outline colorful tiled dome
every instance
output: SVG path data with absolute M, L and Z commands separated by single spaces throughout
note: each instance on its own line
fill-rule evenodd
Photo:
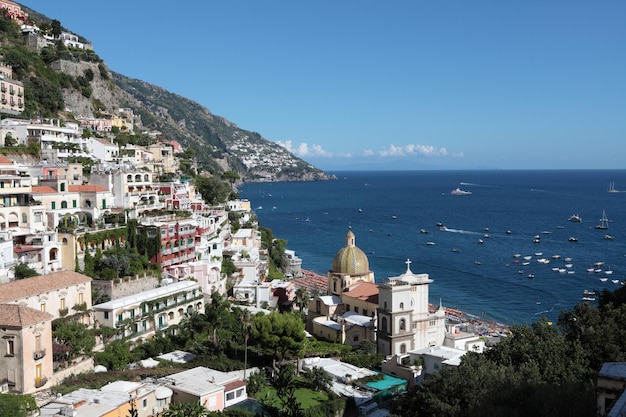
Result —
M 353 275 L 365 274 L 369 272 L 369 262 L 367 257 L 364 252 L 355 245 L 355 236 L 352 231 L 348 231 L 346 238 L 346 246 L 339 250 L 334 258 L 332 266 L 332 272 Z

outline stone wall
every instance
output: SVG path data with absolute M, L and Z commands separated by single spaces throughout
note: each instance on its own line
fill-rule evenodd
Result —
M 109 296 L 111 300 L 118 299 L 122 297 L 133 295 L 148 290 L 156 288 L 159 283 L 158 277 L 152 276 L 144 275 L 142 276 L 126 277 L 121 279 L 111 280 L 93 280 L 91 283 L 92 288 L 97 290 L 101 294 L 105 294 Z

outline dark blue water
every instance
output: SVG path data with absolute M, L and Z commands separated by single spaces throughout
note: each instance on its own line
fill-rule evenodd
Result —
M 349 227 L 356 234 L 356 245 L 367 254 L 377 281 L 402 274 L 406 267 L 405 260 L 410 259 L 413 273 L 428 273 L 434 281 L 430 288 L 430 301 L 509 324 L 530 323 L 543 315 L 555 322 L 561 310 L 569 310 L 580 301 L 585 289 L 617 289 L 626 278 L 626 215 L 625 210 L 626 192 L 611 193 L 607 192 L 610 182 L 626 190 L 626 170 L 577 171 L 442 171 L 364 172 L 335 172 L 338 181 L 283 183 L 249 183 L 240 189 L 240 197 L 250 199 L 262 226 L 269 228 L 303 259 L 303 268 L 326 275 L 335 254 L 344 244 L 344 238 Z M 610 221 L 608 230 L 595 230 L 604 209 Z M 468 196 L 451 196 L 450 191 L 458 186 L 473 193 Z M 587 272 L 595 262 L 605 262 L 601 272 Z M 568 219 L 574 213 L 584 218 L 581 223 L 571 223 Z M 527 266 L 522 265 L 524 256 L 532 256 Z M 535 235 L 540 235 L 540 243 L 532 243 Z M 573 272 L 554 272 L 555 267 Z M 549 264 L 537 262 L 542 258 L 549 259 Z M 436 223 L 442 223 L 448 230 L 441 230 Z M 607 233 L 613 236 L 613 240 L 603 239 Z M 568 241 L 571 236 L 579 240 L 574 243 Z M 419 233 L 425 228 L 429 234 Z M 604 270 L 614 271 L 609 276 Z

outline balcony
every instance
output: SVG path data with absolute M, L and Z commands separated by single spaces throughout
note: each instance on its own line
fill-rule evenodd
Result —
M 35 351 L 33 354 L 33 359 L 35 360 L 42 359 L 46 354 L 46 350 L 45 348 L 38 351 Z
M 41 378 L 35 378 L 35 387 L 38 388 L 43 387 L 48 381 L 47 377 L 43 377 Z

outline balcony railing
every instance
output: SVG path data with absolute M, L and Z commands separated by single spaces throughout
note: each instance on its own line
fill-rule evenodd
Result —
M 33 355 L 34 360 L 42 359 L 46 354 L 46 350 L 45 348 L 34 352 Z
M 44 377 L 40 378 L 35 378 L 35 387 L 38 388 L 42 387 L 48 382 L 48 378 L 47 377 Z

